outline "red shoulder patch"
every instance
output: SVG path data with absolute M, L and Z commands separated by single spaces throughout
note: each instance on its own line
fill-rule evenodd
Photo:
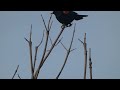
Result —
M 63 11 L 64 14 L 68 14 L 70 12 L 68 11 Z

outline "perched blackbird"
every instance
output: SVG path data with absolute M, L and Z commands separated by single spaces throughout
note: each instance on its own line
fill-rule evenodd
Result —
M 71 11 L 54 11 L 51 13 L 55 15 L 57 20 L 65 26 L 68 27 L 69 27 L 73 24 L 71 24 L 73 20 L 80 20 L 84 18 L 82 17 L 87 17 L 89 15 L 79 15 L 75 12 Z

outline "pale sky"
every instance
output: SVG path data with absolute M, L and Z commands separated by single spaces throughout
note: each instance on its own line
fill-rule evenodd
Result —
M 90 47 L 92 52 L 93 74 L 93 79 L 120 79 L 120 53 L 119 55 L 120 47 L 120 42 L 119 38 L 120 32 L 120 11 L 75 11 L 80 14 L 85 14 L 89 16 L 85 18 L 82 20 L 78 21 L 74 21 L 72 27 L 70 27 L 66 28 L 62 35 L 63 39 L 62 41 L 65 46 L 68 47 L 70 43 L 71 38 L 74 26 L 74 23 L 76 23 L 76 31 L 74 41 L 72 48 L 76 48 L 76 50 L 72 52 L 71 53 L 69 57 L 65 67 L 61 75 L 60 74 L 60 79 L 83 79 L 84 69 L 84 57 L 83 46 L 78 40 L 78 38 L 82 40 L 83 40 L 85 31 L 87 35 L 87 44 L 88 50 Z M 38 44 L 42 37 L 42 33 L 44 29 L 44 26 L 41 18 L 41 14 L 42 14 L 46 22 L 49 20 L 50 14 L 53 11 L 0 11 L 0 79 L 11 79 L 14 73 L 17 66 L 18 65 L 20 65 L 18 71 L 18 73 L 23 79 L 27 79 L 31 78 L 30 64 L 29 57 L 29 49 L 28 44 L 24 39 L 24 37 L 28 38 L 29 37 L 30 27 L 32 23 L 33 29 L 32 39 L 33 41 L 33 56 L 34 54 L 34 47 Z M 50 56 L 45 63 L 42 68 L 39 77 L 39 79 L 52 79 L 56 78 L 57 75 L 63 64 L 66 52 L 64 48 L 63 48 L 60 43 L 57 47 L 55 47 Z M 61 29 L 61 25 L 56 19 L 54 15 L 53 15 L 52 19 L 53 21 L 53 25 L 50 34 L 53 41 Z M 38 53 L 37 62 L 39 62 L 41 57 L 42 52 L 40 50 L 42 50 L 43 46 L 41 46 L 39 52 Z M 87 67 L 87 77 L 89 80 L 89 67 Z M 15 78 L 18 78 L 16 74 Z M 50 47 L 50 43 L 48 46 Z

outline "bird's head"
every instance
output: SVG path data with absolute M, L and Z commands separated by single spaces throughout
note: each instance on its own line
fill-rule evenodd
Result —
M 52 14 L 56 15 L 59 11 L 54 11 L 50 14 Z
M 61 14 L 61 11 L 54 11 L 50 14 L 53 14 L 57 17 L 61 16 L 62 12 Z

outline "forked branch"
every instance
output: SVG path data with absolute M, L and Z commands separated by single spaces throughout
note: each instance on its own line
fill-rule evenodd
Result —
M 38 44 L 35 48 L 35 52 L 34 61 L 33 67 L 35 72 L 35 68 L 37 57 L 38 48 L 40 47 L 43 41 L 44 36 L 44 32 L 43 30 L 43 35 L 41 40 L 39 44 L 39 46 Z
M 27 41 L 29 45 L 30 58 L 31 71 L 32 76 L 30 77 L 33 78 L 34 76 L 34 70 L 32 58 L 32 39 L 31 41 L 32 35 L 32 24 L 31 27 L 29 40 L 25 38 L 26 42 Z
M 52 51 L 56 44 L 59 38 L 63 32 L 65 28 L 62 28 L 62 29 L 53 43 L 49 51 L 42 60 L 41 63 L 40 63 L 38 68 L 35 73 L 35 78 L 37 79 L 39 72 L 44 63 Z
M 65 60 L 61 69 L 56 78 L 57 79 L 58 79 L 62 72 L 65 66 L 69 56 L 71 51 L 72 51 L 71 48 L 72 46 L 75 33 L 75 30 L 76 24 L 75 24 L 73 32 L 72 39 L 68 50 L 65 46 L 66 45 L 64 45 L 61 43 L 64 48 L 67 52 L 65 59 Z
M 85 58 L 84 63 L 84 79 L 86 79 L 86 75 L 87 65 L 87 47 L 86 38 L 86 34 L 85 32 L 84 39 L 84 43 L 82 40 L 78 39 L 83 45 L 84 49 L 84 60 Z
M 18 65 L 15 71 L 13 76 L 12 77 L 13 80 L 18 70 L 19 66 L 20 65 Z

